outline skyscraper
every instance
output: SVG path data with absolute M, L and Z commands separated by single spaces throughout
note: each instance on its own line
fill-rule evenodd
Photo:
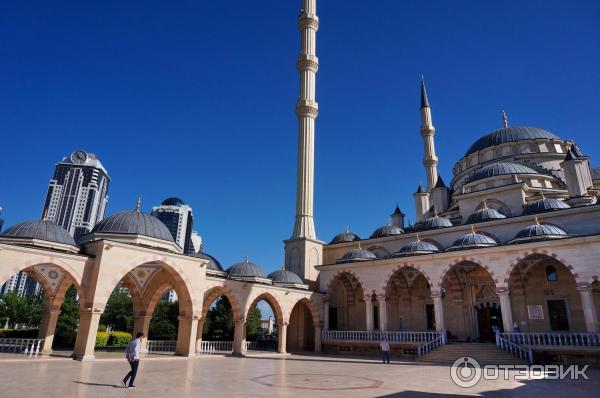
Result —
M 192 236 L 193 217 L 192 208 L 184 203 L 182 200 L 176 197 L 171 197 L 166 199 L 158 206 L 152 208 L 152 215 L 156 217 L 166 225 L 171 233 L 175 241 L 183 250 L 184 254 L 188 254 L 193 251 L 191 236 Z
M 67 230 L 76 240 L 90 231 L 103 217 L 108 200 L 108 188 L 110 180 L 106 170 L 94 154 L 80 150 L 76 150 L 68 157 L 63 158 L 56 166 L 53 178 L 50 182 L 43 212 L 48 219 L 53 221 Z

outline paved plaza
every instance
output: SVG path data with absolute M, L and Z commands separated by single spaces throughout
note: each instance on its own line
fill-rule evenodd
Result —
M 305 356 L 257 356 L 245 358 L 227 357 L 202 357 L 191 359 L 162 356 L 147 358 L 141 363 L 136 390 L 123 389 L 118 383 L 129 368 L 123 359 L 115 354 L 103 354 L 95 361 L 83 363 L 60 357 L 24 360 L 22 356 L 1 355 L 0 360 L 0 382 L 3 398 L 66 397 L 169 397 L 312 397 L 438 397 L 447 396 L 522 397 L 597 397 L 600 386 L 600 369 L 588 369 L 587 374 L 591 380 L 573 381 L 538 380 L 525 382 L 507 381 L 481 382 L 472 388 L 464 389 L 453 385 L 449 375 L 449 367 L 408 362 L 398 362 L 386 365 L 370 360 Z

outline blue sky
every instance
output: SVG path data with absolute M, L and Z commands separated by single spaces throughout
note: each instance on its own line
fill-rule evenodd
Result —
M 295 202 L 296 128 L 294 105 L 299 87 L 295 64 L 299 43 L 296 21 L 300 1 L 265 0 L 261 1 L 94 2 L 24 1 L 3 4 L 0 19 L 0 128 L 2 140 L 0 159 L 0 199 L 7 225 L 39 216 L 55 162 L 79 147 L 97 154 L 112 176 L 108 214 L 133 207 L 139 194 L 146 212 L 167 197 L 178 196 L 194 207 L 196 227 L 204 238 L 206 250 L 227 266 L 248 256 L 267 272 L 282 266 L 283 240 L 291 236 Z M 600 108 L 600 2 L 529 1 L 521 2 L 356 0 L 318 2 L 321 21 L 317 47 L 321 63 L 316 89 L 321 112 L 317 121 L 315 209 L 318 236 L 327 242 L 346 225 L 363 237 L 385 223 L 396 203 L 414 220 L 412 193 L 424 177 L 418 108 L 420 75 L 425 74 L 433 113 L 441 175 L 449 181 L 452 166 L 476 138 L 501 126 L 499 109 L 505 106 L 511 124 L 535 125 L 576 140 L 595 166 L 600 166 L 598 115 Z

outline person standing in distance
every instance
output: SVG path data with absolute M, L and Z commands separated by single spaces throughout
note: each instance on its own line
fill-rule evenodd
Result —
M 384 336 L 381 341 L 380 343 L 381 349 L 382 361 L 385 365 L 385 363 L 390 363 L 390 347 L 386 337 Z
M 120 383 L 126 388 L 135 388 L 134 382 L 136 377 L 140 359 L 140 354 L 142 339 L 144 336 L 143 332 L 138 332 L 135 339 L 131 341 L 126 350 L 126 357 L 130 365 L 131 370 Z

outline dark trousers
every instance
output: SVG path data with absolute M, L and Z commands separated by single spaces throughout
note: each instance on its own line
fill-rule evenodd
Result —
M 123 380 L 126 384 L 129 379 L 129 385 L 130 387 L 134 385 L 134 383 L 136 376 L 139 364 L 139 360 L 135 360 L 130 362 L 129 363 L 131 367 L 131 370 L 126 376 Z
M 389 351 L 381 351 L 382 359 L 383 363 L 390 363 Z

